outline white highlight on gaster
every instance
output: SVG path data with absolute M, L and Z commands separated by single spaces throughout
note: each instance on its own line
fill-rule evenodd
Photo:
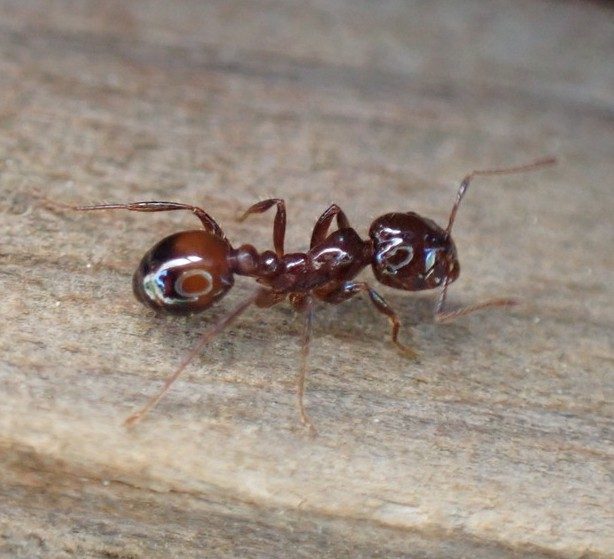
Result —
M 179 276 L 175 283 L 175 291 L 182 296 L 188 298 L 197 298 L 207 294 L 213 289 L 213 282 L 211 274 L 207 271 L 202 269 L 194 269 L 185 271 Z M 198 291 L 187 291 L 183 289 L 184 282 L 193 277 L 202 277 L 205 281 L 204 287 Z

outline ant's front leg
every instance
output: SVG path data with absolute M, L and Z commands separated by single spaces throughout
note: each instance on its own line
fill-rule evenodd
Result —
M 254 204 L 245 211 L 238 219 L 240 222 L 246 219 L 249 215 L 254 214 L 264 213 L 274 205 L 276 205 L 277 209 L 274 220 L 273 239 L 274 247 L 276 255 L 281 258 L 284 254 L 284 246 L 286 226 L 286 210 L 284 199 L 273 198 L 261 201 Z
M 455 319 L 486 308 L 497 307 L 512 306 L 519 303 L 513 299 L 498 298 L 500 299 L 491 299 L 484 302 L 466 306 L 455 310 L 445 311 L 443 308 L 445 304 L 447 296 L 448 280 L 444 284 L 442 291 L 437 301 L 434 311 L 434 321 L 440 323 L 449 322 Z
M 334 218 L 336 217 L 338 229 L 350 228 L 349 222 L 345 214 L 337 204 L 333 204 L 327 208 L 319 218 L 316 223 L 313 230 L 310 245 L 311 249 L 323 242 L 326 238 L 328 234 L 328 230 Z
M 401 324 L 397 314 L 381 295 L 366 282 L 358 281 L 347 281 L 341 283 L 337 289 L 324 293 L 316 293 L 320 299 L 333 304 L 339 303 L 348 299 L 362 292 L 366 292 L 377 311 L 386 316 L 391 324 L 391 339 L 398 349 L 406 356 L 412 358 L 416 358 L 417 354 L 413 349 L 398 340 L 398 335 L 400 330 Z

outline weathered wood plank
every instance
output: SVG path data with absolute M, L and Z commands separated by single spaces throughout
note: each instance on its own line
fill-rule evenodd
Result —
M 94 2 L 0 1 L 0 283 L 3 295 L 0 311 L 0 555 L 8 557 L 315 557 L 607 557 L 612 551 L 612 281 L 613 72 L 612 9 L 596 3 L 445 2 L 404 4 L 391 2 Z M 155 317 L 132 299 L 129 279 L 141 253 L 166 233 L 193 224 L 189 217 L 172 215 L 79 215 L 45 209 L 33 197 L 36 189 L 60 201 L 91 202 L 161 198 L 205 205 L 234 241 L 270 246 L 271 218 L 264 216 L 238 225 L 233 218 L 250 203 L 271 194 L 289 200 L 288 249 L 305 249 L 314 220 L 331 201 L 339 202 L 362 233 L 374 216 L 392 210 L 415 210 L 444 223 L 459 179 L 473 167 L 521 163 L 551 152 L 560 156 L 559 167 L 524 176 L 477 180 L 460 213 L 455 234 L 464 274 L 452 290 L 453 301 L 468 303 L 496 295 L 522 298 L 519 308 L 482 313 L 443 327 L 431 324 L 431 298 L 386 291 L 420 354 L 419 362 L 405 361 L 388 345 L 386 327 L 365 302 L 318 308 L 307 400 L 321 436 L 311 441 L 298 426 L 294 398 L 300 324 L 287 307 L 249 312 L 201 356 L 155 413 L 134 432 L 124 431 L 119 422 L 154 391 L 203 330 L 250 289 L 245 281 L 206 316 L 183 319 Z

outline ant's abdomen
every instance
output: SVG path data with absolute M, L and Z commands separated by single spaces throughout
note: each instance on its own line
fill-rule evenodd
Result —
M 165 238 L 152 247 L 143 257 L 133 277 L 133 289 L 137 299 L 156 310 L 176 314 L 186 314 L 203 311 L 225 295 L 235 282 L 228 263 L 228 255 L 232 249 L 228 241 L 203 230 L 194 230 L 176 233 Z

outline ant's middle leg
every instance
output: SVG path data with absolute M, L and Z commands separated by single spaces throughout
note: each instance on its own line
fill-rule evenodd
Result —
M 316 223 L 313 230 L 310 245 L 311 249 L 325 240 L 328 234 L 328 230 L 335 216 L 337 220 L 337 225 L 339 229 L 350 228 L 349 222 L 345 214 L 336 203 L 328 207 L 319 218 Z
M 317 431 L 306 411 L 304 403 L 305 386 L 310 346 L 312 336 L 314 313 L 314 303 L 312 295 L 305 293 L 295 293 L 290 295 L 290 300 L 294 308 L 298 311 L 304 313 L 305 320 L 303 333 L 301 343 L 301 360 L 297 383 L 297 401 L 300 419 L 302 424 L 307 428 L 312 436 L 317 435 Z
M 276 205 L 277 209 L 274 221 L 273 238 L 274 248 L 277 256 L 281 258 L 284 254 L 284 246 L 286 226 L 286 210 L 284 199 L 273 198 L 261 201 L 254 204 L 250 207 L 239 217 L 239 221 L 245 220 L 249 215 L 254 214 L 264 213 L 274 205 Z
M 341 283 L 337 288 L 326 293 L 316 292 L 317 296 L 324 301 L 329 303 L 336 304 L 344 301 L 362 292 L 366 292 L 377 311 L 386 316 L 391 324 L 391 339 L 398 349 L 405 355 L 411 358 L 416 358 L 417 355 L 415 351 L 398 340 L 398 336 L 401 324 L 397 314 L 381 295 L 366 282 L 358 281 L 347 281 Z

